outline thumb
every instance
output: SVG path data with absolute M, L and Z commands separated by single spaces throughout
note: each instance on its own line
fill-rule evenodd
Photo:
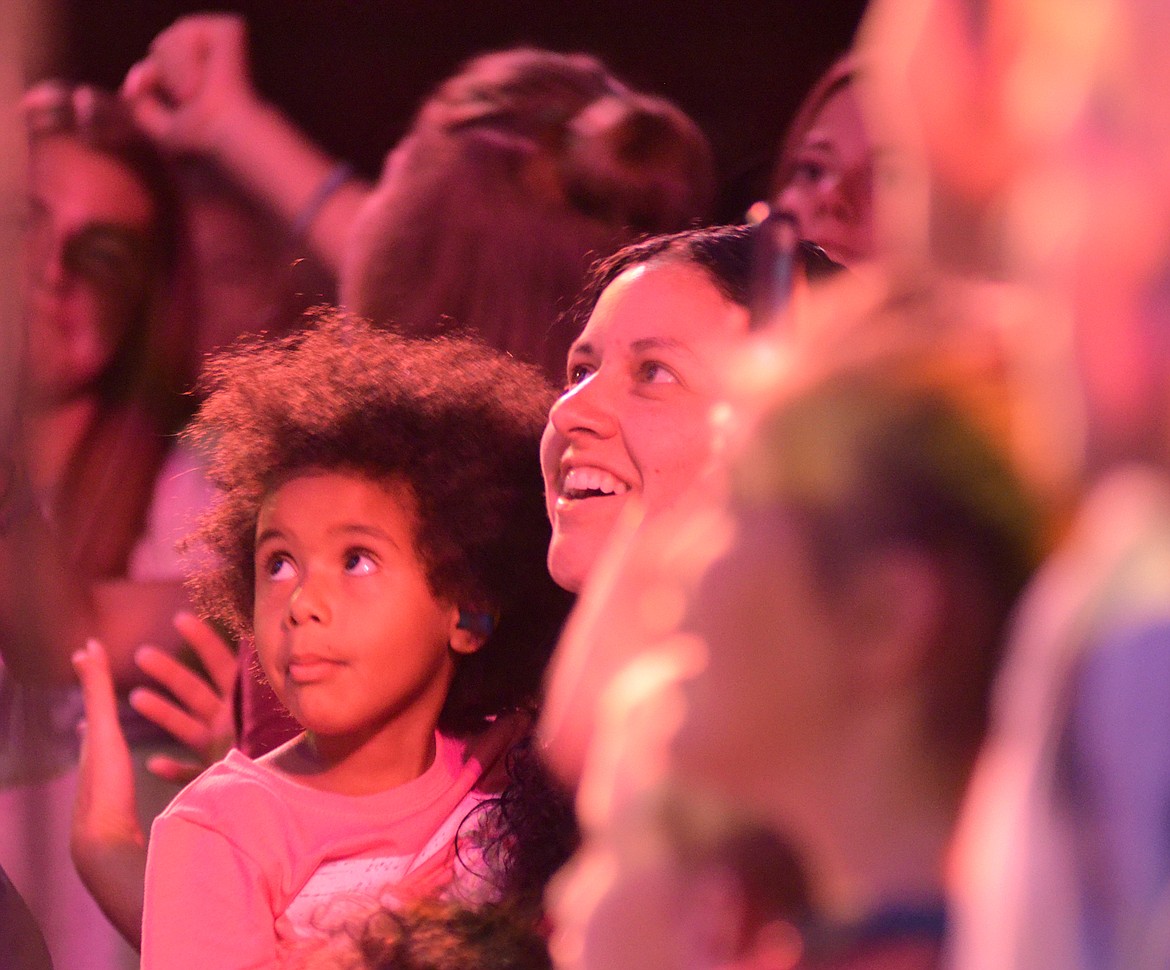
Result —
M 109 742 L 112 733 L 119 733 L 117 702 L 107 653 L 101 642 L 95 639 L 89 639 L 84 648 L 73 655 L 72 662 L 81 684 L 85 715 L 87 740 L 100 747 Z
M 164 143 L 170 137 L 175 126 L 176 111 L 171 105 L 155 94 L 144 94 L 131 100 L 131 107 L 134 118 L 139 127 L 151 138 Z

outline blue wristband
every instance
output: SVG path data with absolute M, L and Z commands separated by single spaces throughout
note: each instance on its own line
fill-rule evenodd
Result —
M 353 176 L 354 170 L 349 163 L 343 161 L 334 166 L 322 181 L 296 218 L 292 226 L 292 235 L 295 241 L 304 238 L 326 202 L 339 188 Z

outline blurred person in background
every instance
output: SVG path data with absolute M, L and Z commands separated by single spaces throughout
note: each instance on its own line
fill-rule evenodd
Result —
M 848 266 L 871 259 L 875 254 L 874 197 L 875 149 L 857 89 L 859 70 L 857 58 L 848 54 L 834 62 L 806 96 L 793 119 L 783 143 L 773 177 L 771 205 L 775 212 L 793 221 L 798 237 L 816 243 L 834 260 Z
M 58 964 L 109 965 L 118 944 L 79 884 L 67 857 L 68 809 L 75 781 L 80 694 L 68 665 L 69 654 L 98 630 L 110 640 L 118 686 L 124 691 L 139 680 L 131 655 L 144 640 L 174 652 L 180 640 L 169 619 L 185 599 L 177 569 L 164 573 L 135 570 L 136 559 L 153 558 L 152 505 L 156 483 L 165 476 L 173 437 L 188 415 L 193 362 L 180 282 L 181 217 L 176 188 L 168 165 L 113 95 L 49 83 L 28 91 L 24 103 L 29 162 L 18 412 L 0 540 L 0 709 L 4 828 L 3 863 L 39 918 Z M 132 739 L 145 741 L 148 729 L 124 710 Z M 150 791 L 146 803 L 168 798 L 170 792 Z
M 246 22 L 236 15 L 202 14 L 182 18 L 155 38 L 148 55 L 129 72 L 123 89 L 142 125 L 174 150 L 203 152 L 263 201 L 342 279 L 341 303 L 358 314 L 411 333 L 454 327 L 474 331 L 493 346 L 540 365 L 557 381 L 570 335 L 553 327 L 581 286 L 590 263 L 640 234 L 678 230 L 708 216 L 714 197 L 713 164 L 705 136 L 674 104 L 630 89 L 590 56 L 519 48 L 475 57 L 423 102 L 410 130 L 390 153 L 376 187 L 355 178 L 348 165 L 330 159 L 255 91 L 247 72 Z

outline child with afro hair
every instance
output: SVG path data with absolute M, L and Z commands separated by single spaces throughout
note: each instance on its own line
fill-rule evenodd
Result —
M 438 895 L 471 907 L 500 894 L 476 862 L 476 839 L 456 839 L 507 787 L 506 756 L 527 734 L 544 667 L 569 603 L 543 567 L 548 535 L 536 455 L 551 392 L 536 371 L 464 338 L 411 339 L 327 315 L 307 330 L 279 341 L 248 343 L 210 364 L 206 400 L 190 433 L 208 452 L 220 497 L 196 534 L 196 593 L 207 613 L 253 639 L 262 673 L 304 731 L 256 761 L 235 750 L 184 790 L 154 825 L 148 853 L 142 967 L 253 967 L 283 962 L 372 911 Z M 191 926 L 204 927 L 199 946 L 191 946 Z

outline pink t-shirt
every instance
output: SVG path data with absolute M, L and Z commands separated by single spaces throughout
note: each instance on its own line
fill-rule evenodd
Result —
M 305 787 L 234 750 L 181 792 L 152 825 L 147 866 L 141 966 L 143 970 L 192 968 L 224 970 L 280 966 L 303 950 L 313 948 L 341 926 L 383 905 L 395 906 L 404 898 L 440 891 L 476 900 L 486 891 L 463 851 L 457 859 L 454 839 L 469 811 L 504 787 L 504 755 L 528 727 L 522 718 L 503 718 L 466 742 L 437 733 L 435 761 L 422 776 L 388 791 L 368 796 L 345 796 Z

